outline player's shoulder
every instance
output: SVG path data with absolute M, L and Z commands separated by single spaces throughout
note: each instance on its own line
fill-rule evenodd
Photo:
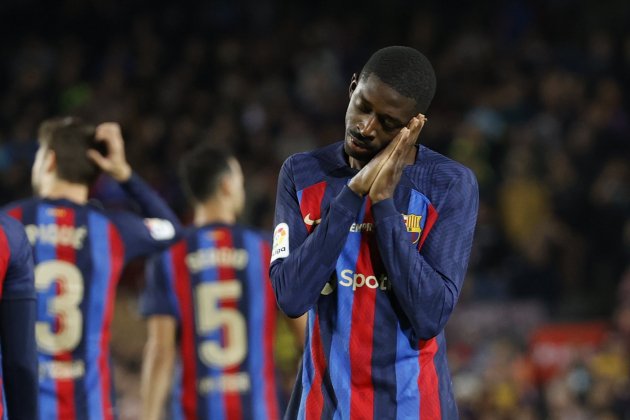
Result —
M 36 206 L 40 199 L 36 197 L 25 198 L 20 200 L 14 201 L 3 206 L 0 210 L 1 211 L 8 214 L 12 216 L 17 212 L 23 211 L 25 209 Z
M 290 175 L 296 184 L 300 186 L 307 186 L 321 181 L 328 175 L 340 168 L 348 166 L 344 159 L 343 148 L 343 142 L 338 142 L 310 151 L 298 153 L 291 156 L 285 160 L 283 167 Z
M 459 162 L 427 147 L 421 146 L 419 152 L 419 156 L 416 162 L 413 166 L 413 170 L 417 173 L 421 173 L 429 176 L 431 182 L 440 184 L 444 183 L 449 184 L 453 182 L 464 182 L 476 186 L 477 182 L 475 174 L 471 169 Z
M 23 242 L 23 240 L 26 236 L 22 224 L 17 220 L 5 213 L 0 212 L 0 226 L 4 235 L 9 243 L 14 242 Z

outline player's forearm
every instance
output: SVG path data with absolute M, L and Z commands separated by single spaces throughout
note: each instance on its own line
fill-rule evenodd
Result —
M 161 415 L 165 409 L 165 402 L 171 386 L 171 380 L 175 356 L 175 350 L 171 348 L 157 347 L 149 343 L 145 349 L 141 380 L 142 414 L 142 420 L 161 420 Z
M 389 201 L 380 203 L 373 208 L 376 221 L 376 231 L 379 250 L 385 266 L 392 289 L 402 309 L 409 319 L 418 339 L 429 339 L 437 335 L 444 327 L 456 304 L 463 281 L 472 242 L 472 230 L 468 227 L 456 233 L 461 236 L 460 241 L 464 242 L 463 248 L 455 255 L 446 255 L 446 250 L 441 253 L 449 262 L 446 270 L 441 271 L 424 256 L 418 252 L 418 248 L 408 240 L 408 233 L 400 215 Z
M 120 184 L 127 194 L 136 202 L 139 207 L 143 217 L 164 219 L 170 221 L 173 225 L 176 232 L 180 232 L 182 228 L 180 221 L 172 210 L 153 188 L 146 183 L 135 171 L 128 180 Z
M 288 256 L 281 260 L 274 261 L 271 266 L 270 275 L 277 301 L 282 311 L 290 317 L 295 318 L 300 316 L 307 312 L 318 300 L 322 290 L 335 269 L 338 258 L 343 248 L 351 226 L 354 221 L 363 200 L 346 187 L 331 204 L 329 212 L 322 218 L 321 222 L 314 230 L 301 244 L 295 245 L 295 242 L 290 242 L 290 252 Z

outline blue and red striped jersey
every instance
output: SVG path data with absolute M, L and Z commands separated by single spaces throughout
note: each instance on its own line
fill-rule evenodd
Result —
M 236 225 L 210 224 L 192 230 L 166 252 L 151 259 L 147 271 L 147 287 L 142 297 L 141 309 L 144 315 L 170 315 L 178 321 L 179 339 L 178 373 L 173 388 L 168 418 L 192 420 L 278 419 L 280 415 L 277 398 L 274 371 L 273 348 L 277 307 L 268 276 L 270 245 L 258 232 Z
M 443 329 L 460 293 L 471 249 L 478 204 L 477 180 L 469 169 L 423 146 L 419 147 L 415 163 L 405 168 L 393 197 L 372 205 L 368 197 L 359 197 L 346 186 L 357 171 L 349 167 L 342 142 L 311 152 L 294 155 L 284 163 L 279 178 L 271 269 L 271 278 L 278 304 L 287 315 L 296 317 L 308 311 L 307 339 L 303 360 L 286 415 L 287 419 L 455 419 L 457 414 L 447 362 Z
M 29 418 L 36 412 L 37 400 L 36 390 L 37 372 L 36 345 L 33 338 L 28 335 L 34 336 L 34 316 L 24 316 L 21 306 L 35 306 L 35 292 L 33 274 L 33 264 L 31 250 L 22 226 L 7 215 L 0 214 L 0 359 L 3 363 L 0 367 L 0 419 L 17 418 Z M 5 398 L 5 387 L 8 393 L 14 393 L 20 399 Z M 4 365 L 8 368 L 5 373 Z
M 111 419 L 115 417 L 115 409 L 110 362 L 110 327 L 114 307 L 116 287 L 126 262 L 136 257 L 160 251 L 173 243 L 180 228 L 176 217 L 163 201 L 135 174 L 123 187 L 146 211 L 145 218 L 134 213 L 122 211 L 106 211 L 94 204 L 77 204 L 65 199 L 31 198 L 9 206 L 7 212 L 23 224 L 32 248 L 35 265 L 35 284 L 37 295 L 37 318 L 36 333 L 39 361 L 39 410 L 41 420 L 64 419 Z

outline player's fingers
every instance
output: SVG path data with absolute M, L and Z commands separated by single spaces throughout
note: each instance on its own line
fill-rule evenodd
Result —
M 112 147 L 117 147 L 121 140 L 121 133 L 119 124 L 110 122 L 100 124 L 96 127 L 95 138 L 99 141 L 105 142 Z
M 98 151 L 94 150 L 88 150 L 86 154 L 87 154 L 88 158 L 92 160 L 98 166 L 103 169 L 104 168 L 106 168 L 109 163 L 108 159 L 101 155 Z

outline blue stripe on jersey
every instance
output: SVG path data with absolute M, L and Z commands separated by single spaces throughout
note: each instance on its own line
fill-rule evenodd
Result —
M 267 404 L 265 398 L 265 386 L 267 386 L 264 376 L 264 361 L 269 355 L 265 354 L 263 323 L 265 318 L 266 296 L 264 292 L 266 285 L 264 276 L 260 276 L 262 269 L 261 241 L 255 234 L 245 231 L 243 235 L 243 241 L 249 257 L 246 272 L 248 283 L 243 285 L 248 291 L 247 299 L 249 303 L 248 322 L 249 335 L 248 340 L 248 370 L 250 372 L 251 394 L 252 401 L 249 405 L 253 408 L 252 419 L 267 419 Z
M 101 355 L 101 341 L 105 317 L 109 284 L 111 277 L 111 255 L 109 235 L 109 222 L 100 214 L 91 212 L 88 217 L 88 228 L 91 257 L 94 264 L 87 307 L 91 310 L 86 314 L 86 325 L 84 329 L 86 333 L 85 341 L 86 345 L 86 362 L 85 389 L 88 401 L 90 419 L 101 419 L 103 415 L 103 403 L 102 398 L 103 392 L 110 392 L 110 389 L 103 390 L 99 359 Z M 104 384 L 109 388 L 110 384 Z
M 396 330 L 397 334 L 396 343 L 397 356 L 395 366 L 396 383 L 397 419 L 418 418 L 420 411 L 420 399 L 418 387 L 418 376 L 420 372 L 418 360 L 419 352 L 413 349 L 410 336 L 412 334 L 411 327 L 407 327 L 403 332 L 399 323 L 398 324 Z
M 413 343 L 416 339 L 410 326 L 405 326 L 397 325 L 396 332 L 396 341 L 397 355 L 395 367 L 397 395 L 396 396 L 398 402 L 397 409 L 397 419 L 404 419 L 418 416 L 420 411 L 420 398 L 418 386 L 418 377 L 420 373 L 420 368 L 418 359 L 419 355 L 419 351 L 415 350 L 416 345 Z M 427 219 L 428 199 L 421 193 L 415 190 L 411 190 L 409 200 L 407 213 L 422 216 L 420 223 L 421 228 L 424 228 Z
M 298 419 L 304 419 L 305 417 L 306 400 L 311 389 L 314 376 L 314 371 L 313 356 L 311 355 L 308 357 L 303 357 L 302 362 L 302 378 L 297 378 L 298 381 L 302 381 L 302 390 L 300 406 L 298 414 Z M 307 320 L 307 331 L 305 343 L 305 352 L 310 352 L 312 344 L 311 341 L 314 327 L 315 315 L 315 311 L 313 308 L 309 310 Z
M 38 354 L 40 370 L 44 369 L 45 374 L 40 376 L 39 408 L 40 414 L 40 419 L 45 420 L 57 417 L 56 381 L 50 375 L 51 362 L 54 361 L 54 356 L 43 352 L 39 349 Z M 56 294 L 54 283 L 45 290 L 38 289 L 36 280 L 37 297 L 37 322 L 46 324 L 45 328 L 53 328 L 54 324 L 54 317 L 49 316 L 49 309 L 50 301 Z M 34 257 L 39 266 L 42 262 L 56 259 L 56 247 L 49 243 L 45 243 L 41 241 L 37 241 L 34 248 Z M 53 212 L 51 212 L 52 206 L 46 205 L 38 205 L 36 212 L 35 225 L 51 224 L 57 222 Z
M 350 419 L 351 388 L 350 377 L 351 372 L 349 350 L 349 342 L 351 331 L 352 311 L 354 299 L 354 292 L 352 287 L 341 286 L 338 282 L 336 286 L 337 296 L 337 319 L 336 326 L 338 330 L 334 332 L 331 342 L 330 361 L 331 381 L 336 392 L 337 402 L 334 419 Z M 343 270 L 349 269 L 355 272 L 360 250 L 362 234 L 361 232 L 350 232 L 336 266 L 336 272 L 337 282 L 342 279 L 341 274 Z M 362 223 L 366 212 L 367 200 L 364 199 L 364 203 L 356 219 L 356 223 Z M 344 372 L 339 375 L 335 372 Z
M 221 419 L 225 419 L 225 410 L 223 398 L 223 393 L 219 391 L 210 391 L 203 399 L 206 405 L 205 413 L 199 413 L 199 418 Z M 201 361 L 198 365 L 197 371 L 198 375 L 197 381 L 201 380 L 207 376 L 211 376 L 213 383 L 220 383 L 220 379 L 223 375 L 223 369 L 207 365 Z M 190 247 L 189 250 L 210 249 L 216 247 L 216 242 L 209 229 L 202 229 L 196 234 L 197 247 Z M 222 346 L 222 328 L 218 328 L 208 333 L 197 330 L 197 348 L 207 341 L 212 341 Z M 216 282 L 218 278 L 218 270 L 214 267 L 209 267 L 204 269 L 198 274 L 200 283 L 206 284 Z M 199 286 L 193 280 L 191 275 L 191 285 L 193 288 L 194 303 L 196 306 L 197 293 L 195 289 Z M 202 404 L 198 404 L 198 412 L 203 409 Z M 196 313 L 199 317 L 200 308 L 196 307 Z M 212 303 L 216 305 L 217 301 Z
M 373 341 L 372 366 L 372 376 L 374 384 L 374 392 L 373 396 L 374 406 L 374 419 L 396 418 L 397 406 L 396 402 L 397 392 L 396 371 L 391 367 L 395 365 L 397 353 L 396 340 L 396 331 L 399 325 L 397 314 L 391 309 L 393 301 L 393 291 L 385 291 L 376 289 Z
M 181 363 L 178 363 L 175 367 L 172 396 L 170 402 L 171 420 L 185 420 L 182 403 L 181 405 L 183 390 L 183 372 Z M 182 315 L 179 300 L 175 298 L 176 296 L 175 287 L 173 283 L 176 279 L 175 273 L 172 262 L 173 261 L 172 250 L 171 248 L 169 251 L 162 254 L 160 258 L 160 262 L 163 267 L 163 271 L 166 275 L 168 280 L 168 286 L 171 290 L 176 302 L 175 306 L 181 323 Z
M 457 418 L 457 406 L 455 401 L 449 401 L 447 397 L 449 396 L 453 398 L 451 379 L 447 362 L 446 347 L 446 342 L 443 330 L 437 337 L 437 341 L 438 349 L 434 357 L 436 372 L 438 372 L 438 384 L 440 403 L 440 407 L 441 415 L 443 419 Z
M 83 278 L 84 292 L 83 301 L 80 306 L 81 313 L 85 320 L 84 322 L 82 334 L 87 330 L 86 320 L 90 317 L 86 312 L 87 303 L 90 295 L 94 290 L 87 278 L 91 278 L 93 269 L 91 258 L 89 251 L 90 247 L 87 237 L 84 246 L 81 250 L 76 250 L 75 255 L 75 264 L 81 271 L 85 277 Z M 86 387 L 86 377 L 83 375 L 74 379 L 74 391 L 75 411 L 76 419 L 90 419 L 89 407 L 87 403 L 85 391 Z M 82 360 L 86 363 L 83 358 L 86 353 L 87 340 L 83 336 L 77 347 L 72 352 L 73 360 Z M 87 226 L 87 215 L 90 213 L 75 211 L 74 216 L 74 226 Z M 88 266 L 90 271 L 88 273 Z
M 4 383 L 2 379 L 3 378 L 2 371 L 2 363 L 0 363 L 0 400 L 1 398 L 0 404 L 2 404 L 0 407 L 1 408 L 3 413 L 2 416 L 2 420 L 9 420 L 8 417 L 7 407 L 4 389 Z

